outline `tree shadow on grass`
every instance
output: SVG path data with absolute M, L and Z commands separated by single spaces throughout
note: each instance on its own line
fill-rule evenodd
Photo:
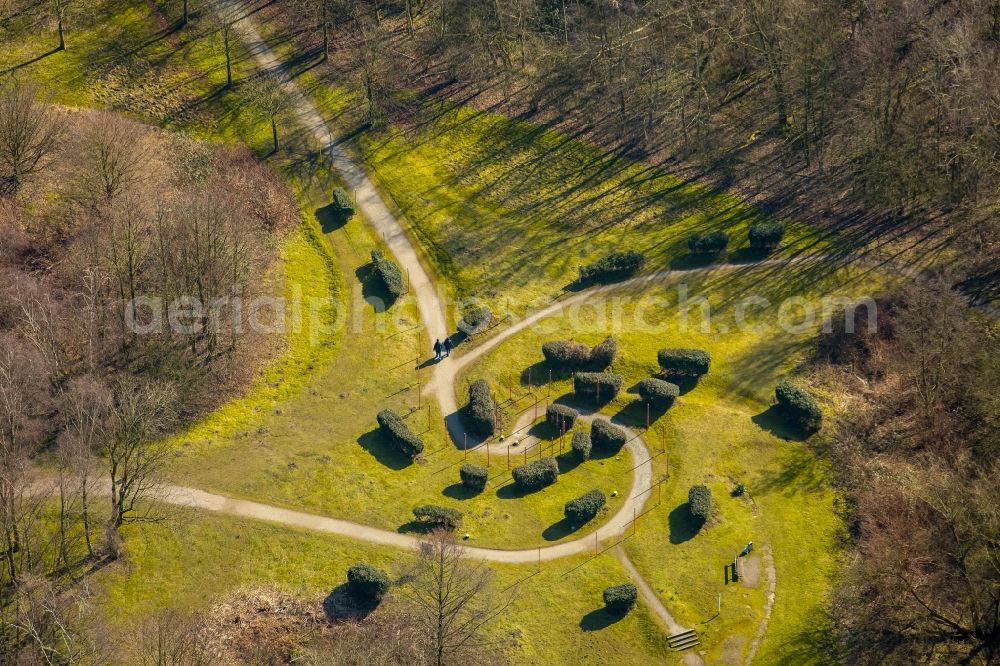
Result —
M 767 259 L 771 252 L 765 249 L 759 248 L 754 248 L 749 246 L 745 246 L 737 249 L 730 254 L 728 258 L 728 263 L 733 264 L 750 264 L 759 262 Z
M 428 534 L 434 531 L 435 525 L 429 522 L 417 520 L 411 520 L 402 524 L 397 528 L 397 532 L 404 534 Z
M 323 602 L 323 609 L 328 619 L 333 622 L 338 622 L 351 620 L 359 621 L 364 619 L 377 608 L 379 602 L 370 600 L 358 600 L 351 593 L 346 582 L 333 589 Z
M 581 462 L 574 452 L 570 451 L 556 456 L 556 460 L 559 468 L 560 475 L 568 473 L 580 466 Z
M 389 468 L 397 471 L 404 469 L 413 463 L 412 459 L 395 449 L 382 435 L 378 428 L 364 434 L 357 439 L 357 443 L 372 455 L 377 461 Z
M 553 381 L 568 379 L 571 374 L 567 371 L 559 370 L 550 366 L 546 361 L 542 360 L 527 367 L 523 370 L 520 376 L 520 383 L 522 386 L 543 387 L 549 382 L 550 376 Z
M 612 422 L 623 425 L 629 428 L 643 428 L 646 426 L 647 414 L 647 403 L 642 400 L 634 400 L 626 405 L 618 412 L 611 417 Z M 651 403 L 648 409 L 649 424 L 651 425 L 664 415 L 670 410 L 661 404 Z
M 714 264 L 720 259 L 720 255 L 699 255 L 688 253 L 682 255 L 676 256 L 670 259 L 668 265 L 671 270 L 681 271 L 698 269 L 708 267 Z
M 579 625 L 582 631 L 599 631 L 605 629 L 621 620 L 625 614 L 611 612 L 605 607 L 594 610 L 588 613 L 581 618 Z
M 679 505 L 670 513 L 668 518 L 670 533 L 670 544 L 677 545 L 683 543 L 691 539 L 698 534 L 704 523 L 691 515 L 688 503 L 685 502 Z
M 373 264 L 370 262 L 356 269 L 355 275 L 362 286 L 362 298 L 372 306 L 376 314 L 380 314 L 385 312 L 387 308 L 393 304 L 395 300 L 385 287 L 383 283 L 377 276 L 374 271 Z
M 482 492 L 467 487 L 461 483 L 454 483 L 444 488 L 442 492 L 443 495 L 450 498 L 464 501 L 472 498 L 480 494 Z
M 557 541 L 568 536 L 579 529 L 579 526 L 572 525 L 565 517 L 545 529 L 542 534 L 543 538 L 547 541 Z
M 684 395 L 696 388 L 700 380 L 699 376 L 680 375 L 676 375 L 661 373 L 655 377 L 674 384 L 678 386 L 680 395 Z
M 809 438 L 809 433 L 805 433 L 799 428 L 792 424 L 788 423 L 780 408 L 776 405 L 772 405 L 767 410 L 751 417 L 752 422 L 762 429 L 781 439 L 788 441 L 803 441 Z
M 348 218 L 339 207 L 332 203 L 328 205 L 320 208 L 315 211 L 315 218 L 320 224 L 321 228 L 324 233 L 330 233 L 339 229 L 346 225 Z

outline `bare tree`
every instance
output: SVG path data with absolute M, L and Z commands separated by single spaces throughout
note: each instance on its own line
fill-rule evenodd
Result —
M 487 624 L 504 612 L 513 599 L 513 594 L 495 594 L 492 583 L 493 571 L 480 562 L 471 561 L 465 557 L 465 550 L 450 531 L 439 530 L 432 533 L 421 544 L 408 576 L 409 601 L 413 608 L 414 619 L 420 625 L 427 640 L 432 663 L 438 666 L 456 662 L 474 650 L 477 662 L 490 656 L 489 648 L 497 646 L 497 640 L 485 634 Z
M 277 119 L 289 108 L 290 103 L 279 76 L 273 73 L 262 73 L 245 82 L 242 87 L 242 93 L 248 105 L 264 119 L 270 122 L 272 133 L 273 148 L 272 153 L 277 153 L 279 146 Z
M 38 92 L 35 87 L 10 76 L 0 86 L 0 196 L 16 194 L 24 182 L 42 168 L 45 159 L 53 150 L 60 136 L 59 117 L 55 109 L 38 101 Z
M 103 450 L 111 483 L 111 513 L 109 525 L 115 533 L 125 522 L 154 519 L 150 514 L 136 515 L 140 503 L 148 498 L 158 485 L 168 454 L 166 446 L 159 438 L 174 418 L 175 393 L 172 388 L 161 384 L 145 384 L 131 376 L 123 376 L 117 380 L 113 388 L 108 429 L 103 439 Z
M 81 164 L 80 177 L 85 190 L 96 195 L 96 200 L 107 206 L 111 205 L 121 196 L 138 184 L 143 176 L 143 168 L 147 160 L 146 141 L 139 125 L 117 115 L 101 113 L 92 115 L 91 125 L 85 133 L 83 152 L 85 157 Z

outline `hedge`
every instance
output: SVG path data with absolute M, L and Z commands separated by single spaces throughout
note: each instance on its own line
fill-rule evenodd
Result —
M 700 376 L 708 373 L 710 368 L 710 356 L 708 352 L 699 349 L 681 348 L 668 348 L 659 350 L 658 355 L 659 366 L 664 374 L 675 376 Z
M 571 444 L 571 448 L 579 462 L 586 462 L 590 457 L 592 446 L 592 441 L 589 431 L 580 430 L 573 433 Z
M 564 505 L 564 515 L 569 522 L 574 525 L 581 525 L 592 519 L 606 505 L 606 498 L 605 493 L 598 489 L 594 489 L 575 499 L 571 500 Z
M 472 433 L 481 437 L 487 437 L 493 435 L 496 430 L 496 407 L 492 392 L 487 382 L 483 379 L 479 379 L 471 384 L 469 388 L 469 401 L 463 412 L 467 426 Z
M 387 409 L 379 412 L 377 416 L 377 421 L 384 436 L 388 438 L 395 448 L 408 457 L 414 458 L 422 452 L 424 447 L 422 440 L 411 432 L 401 417 L 392 410 Z
M 603 593 L 603 599 L 606 606 L 611 612 L 622 614 L 627 613 L 635 605 L 638 595 L 637 587 L 630 583 L 620 585 L 606 588 Z
M 638 273 L 646 262 L 646 258 L 643 253 L 635 251 L 626 251 L 622 252 L 613 252 L 592 263 L 579 267 L 579 281 L 583 283 L 595 281 L 612 281 L 630 277 Z
M 590 358 L 590 350 L 582 343 L 561 340 L 547 342 L 542 345 L 542 353 L 548 363 L 553 366 L 565 369 L 577 368 L 586 364 Z
M 592 395 L 599 396 L 603 399 L 609 400 L 617 396 L 621 389 L 624 381 L 621 375 L 609 373 L 589 372 L 579 372 L 574 375 L 574 390 L 577 396 Z
M 644 401 L 660 406 L 670 408 L 680 394 L 680 388 L 675 384 L 656 378 L 649 377 L 640 381 L 637 388 L 639 394 Z
M 784 380 L 776 387 L 775 394 L 779 407 L 794 423 L 807 432 L 814 432 L 820 429 L 822 422 L 822 413 L 815 399 L 812 395 L 791 383 L 789 380 Z
M 716 255 L 725 250 L 728 244 L 728 237 L 725 232 L 719 231 L 703 233 L 696 234 L 690 237 L 688 241 L 689 250 L 693 254 L 708 256 Z
M 336 207 L 340 215 L 346 220 L 351 218 L 354 214 L 354 204 L 350 195 L 342 187 L 334 187 L 332 191 L 333 203 Z
M 627 432 L 623 429 L 603 419 L 596 418 L 592 421 L 590 437 L 593 446 L 600 449 L 612 452 L 617 452 L 625 445 L 628 440 Z
M 389 588 L 391 583 L 387 574 L 374 566 L 362 563 L 358 563 L 351 566 L 347 571 L 348 591 L 357 599 L 375 601 L 381 600 Z
M 783 223 L 776 221 L 764 221 L 751 224 L 748 233 L 749 241 L 752 248 L 769 251 L 774 250 L 780 243 L 784 236 L 785 231 L 785 227 Z
M 414 508 L 413 513 L 416 520 L 421 523 L 435 527 L 453 530 L 461 525 L 463 518 L 463 514 L 459 511 L 453 508 L 436 505 L 422 505 Z
M 691 515 L 702 522 L 706 521 L 709 517 L 711 513 L 711 491 L 707 486 L 699 484 L 691 487 L 689 491 L 688 504 Z
M 468 336 L 471 336 L 484 330 L 493 322 L 493 314 L 490 308 L 486 305 L 478 304 L 466 308 L 462 318 L 458 325 L 459 330 Z
M 566 432 L 573 428 L 579 416 L 579 412 L 571 407 L 559 404 L 549 404 L 546 410 L 546 419 L 549 424 L 558 430 Z
M 552 457 L 545 457 L 514 468 L 512 474 L 515 484 L 523 491 L 532 491 L 541 489 L 556 482 L 559 474 L 557 461 Z
M 406 289 L 404 278 L 402 273 L 398 266 L 392 261 L 384 256 L 381 250 L 376 249 L 371 251 L 371 259 L 375 275 L 379 278 L 392 299 L 396 299 L 404 293 Z
M 462 479 L 462 485 L 469 489 L 478 492 L 482 492 L 486 487 L 486 482 L 490 477 L 489 470 L 478 465 L 473 465 L 466 463 L 459 468 L 458 474 Z
M 614 338 L 608 337 L 603 341 L 594 346 L 589 353 L 589 364 L 597 368 L 604 369 L 612 365 L 618 355 L 618 343 Z

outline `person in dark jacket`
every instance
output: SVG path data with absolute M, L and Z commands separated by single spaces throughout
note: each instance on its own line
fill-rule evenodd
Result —
M 444 355 L 450 357 L 451 352 L 453 348 L 453 344 L 450 337 L 446 337 L 446 338 L 443 344 Z
M 442 357 L 442 352 L 443 346 L 439 339 L 436 339 L 433 348 L 435 355 L 435 360 L 440 360 Z

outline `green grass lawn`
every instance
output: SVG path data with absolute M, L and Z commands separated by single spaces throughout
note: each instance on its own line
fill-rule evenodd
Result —
M 127 535 L 129 562 L 112 566 L 97 573 L 95 582 L 111 620 L 127 628 L 135 619 L 162 609 L 196 610 L 207 608 L 236 588 L 259 585 L 274 586 L 320 604 L 334 587 L 344 583 L 347 566 L 363 560 L 385 569 L 395 581 L 404 573 L 407 554 L 345 539 L 193 511 L 183 511 L 165 522 L 131 527 Z M 509 609 L 488 628 L 492 634 L 514 640 L 511 656 L 515 663 L 565 663 L 569 654 L 577 664 L 639 664 L 656 662 L 664 651 L 659 626 L 641 603 L 630 614 L 615 622 L 602 611 L 601 591 L 610 583 L 626 581 L 625 573 L 609 553 L 587 562 L 589 555 L 544 564 L 540 571 L 533 566 L 497 566 L 495 584 L 498 590 L 519 583 L 515 600 Z M 389 605 L 405 603 L 402 591 L 392 590 L 385 603 Z
M 511 338 L 469 368 L 466 376 L 518 383 L 525 381 L 529 365 L 535 378 L 548 375 L 539 347 L 547 340 L 572 339 L 593 345 L 611 332 L 618 338 L 622 354 L 611 370 L 624 376 L 626 391 L 601 410 L 641 429 L 647 410 L 627 388 L 657 372 L 656 350 L 669 346 L 691 346 L 711 352 L 712 372 L 686 391 L 667 413 L 654 416 L 646 441 L 664 453 L 654 458 L 654 478 L 667 477 L 659 496 L 652 494 L 649 513 L 640 519 L 636 535 L 625 540 L 628 555 L 681 623 L 698 629 L 711 663 L 741 663 L 763 616 L 765 584 L 752 588 L 726 582 L 725 568 L 748 541 L 773 547 L 777 576 L 776 605 L 758 655 L 759 663 L 820 663 L 816 636 L 822 632 L 826 598 L 836 571 L 838 539 L 843 527 L 836 510 L 837 498 L 829 488 L 826 466 L 770 410 L 774 387 L 808 352 L 819 323 L 789 334 L 776 327 L 779 296 L 798 297 L 801 304 L 817 304 L 827 292 L 854 298 L 874 292 L 886 279 L 869 276 L 850 281 L 844 273 L 806 277 L 789 268 L 770 274 L 769 287 L 762 284 L 760 270 L 672 278 L 641 290 L 627 288 L 606 294 L 579 311 L 568 311 Z M 711 330 L 703 331 L 695 322 L 686 327 L 677 311 L 676 289 L 685 283 L 692 299 L 703 295 L 712 309 Z M 699 533 L 694 530 L 686 507 L 688 488 L 701 482 L 711 487 L 716 515 Z M 776 306 L 746 312 L 745 327 L 737 326 L 735 297 L 764 293 Z M 556 374 L 551 393 L 573 402 L 571 381 Z M 729 494 L 742 481 L 750 496 L 736 499 Z M 654 325 L 647 331 L 635 323 L 637 312 Z M 721 593 L 722 613 L 714 618 Z

